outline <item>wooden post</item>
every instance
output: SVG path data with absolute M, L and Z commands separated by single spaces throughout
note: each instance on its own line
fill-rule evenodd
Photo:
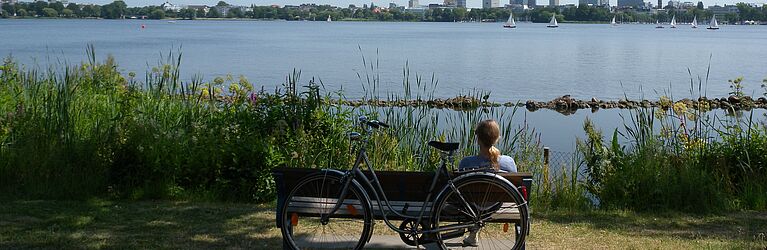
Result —
M 550 156 L 550 149 L 549 147 L 545 147 L 543 148 L 544 152 L 544 162 L 542 174 L 543 180 L 543 187 L 545 191 L 549 191 L 549 168 L 550 160 L 549 162 Z

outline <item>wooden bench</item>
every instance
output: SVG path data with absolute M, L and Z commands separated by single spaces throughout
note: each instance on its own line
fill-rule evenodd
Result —
M 434 172 L 375 171 L 382 188 L 394 209 L 401 213 L 412 216 L 418 216 L 420 212 L 433 179 Z M 276 222 L 278 227 L 282 226 L 279 217 L 287 195 L 303 177 L 321 171 L 317 169 L 286 168 L 273 169 L 273 175 L 276 183 L 277 193 L 277 214 Z M 335 206 L 336 199 L 320 199 L 313 197 L 295 197 L 299 202 L 293 202 L 287 209 L 302 216 L 313 217 L 319 216 L 319 212 Z M 503 202 L 494 214 L 494 218 L 502 222 L 516 223 L 520 220 L 518 211 L 511 202 Z M 500 173 L 501 176 L 522 189 L 523 196 L 527 196 L 527 190 L 531 190 L 532 178 L 531 173 Z M 359 205 L 359 200 L 350 200 L 346 199 L 337 213 L 340 217 L 357 215 L 353 208 Z M 375 198 L 370 190 L 366 190 L 372 201 L 372 212 L 376 220 L 382 220 L 385 211 L 381 211 Z M 441 179 L 437 184 L 432 199 L 446 183 L 447 180 Z M 404 219 L 389 211 L 386 217 L 391 220 L 400 220 Z M 432 205 L 431 201 L 426 203 L 425 215 L 429 215 Z M 370 172 L 365 172 L 371 178 Z M 454 173 L 455 177 L 461 173 Z M 388 209 L 383 203 L 384 209 Z M 481 190 L 480 193 L 488 190 Z

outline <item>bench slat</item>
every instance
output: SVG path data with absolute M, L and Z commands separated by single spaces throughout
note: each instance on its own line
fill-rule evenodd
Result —
M 336 199 L 328 198 L 304 197 L 293 197 L 294 199 L 288 204 L 288 213 L 296 213 L 301 216 L 318 216 L 324 213 L 328 213 L 335 205 Z M 501 204 L 501 208 L 492 215 L 494 219 L 501 220 L 519 220 L 519 210 L 514 207 L 516 203 L 506 202 Z M 392 201 L 392 207 L 400 213 L 404 208 L 405 204 L 409 204 L 407 212 L 405 214 L 411 216 L 418 216 L 422 208 L 423 202 Z M 358 211 L 362 209 L 359 200 L 346 199 L 336 213 L 337 217 L 361 217 L 356 211 L 353 214 L 348 208 L 349 204 Z M 379 209 L 378 204 L 373 200 L 373 215 L 378 219 L 382 219 L 383 215 L 383 211 Z M 432 202 L 428 202 L 424 213 L 430 215 Z M 391 219 L 403 219 L 390 212 L 386 216 Z M 387 211 L 388 213 L 388 208 L 382 204 Z

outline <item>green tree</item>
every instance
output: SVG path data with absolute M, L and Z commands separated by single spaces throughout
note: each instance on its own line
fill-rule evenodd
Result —
M 27 11 L 28 10 L 23 9 L 19 9 L 17 12 L 17 16 L 19 16 L 24 17 L 29 15 Z
M 697 9 L 702 10 L 704 9 L 704 5 L 702 1 L 699 1 L 697 4 Z
M 124 18 L 125 15 L 127 11 L 127 4 L 123 1 L 119 0 L 103 6 L 101 8 L 101 15 L 103 18 L 110 19 L 117 19 Z
M 44 8 L 43 11 L 44 16 L 49 17 L 58 17 L 58 13 L 55 9 L 51 8 Z
M 165 17 L 165 11 L 164 11 L 160 9 L 156 9 L 154 10 L 147 16 L 151 19 L 164 19 Z
M 101 16 L 101 7 L 97 5 L 87 5 L 82 8 L 82 14 L 80 14 L 84 17 L 97 17 Z
M 208 12 L 206 17 L 211 18 L 219 18 L 220 16 L 220 14 L 216 7 L 212 7 L 214 8 L 210 8 L 210 10 Z
M 199 17 L 201 18 L 206 17 L 206 13 L 204 9 L 201 8 L 196 11 L 196 16 L 194 17 Z
M 63 9 L 62 12 L 61 12 L 64 17 L 71 18 L 75 16 L 73 11 L 70 9 Z
M 76 4 L 74 3 L 69 3 L 66 8 L 67 9 L 71 10 L 75 16 L 81 16 L 82 14 L 81 8 Z
M 14 12 L 15 13 L 16 13 L 16 9 L 15 5 L 7 4 L 3 4 L 2 6 L 2 10 L 5 11 L 5 15 L 7 15 L 3 17 L 5 17 L 12 16 Z
M 57 1 L 49 4 L 49 8 L 52 8 L 58 12 L 61 12 L 65 7 L 62 2 Z
M 227 14 L 227 17 L 230 18 L 243 18 L 244 16 L 244 14 L 240 8 L 231 8 Z
M 224 1 L 219 1 L 216 6 L 222 7 L 223 6 L 229 6 L 229 4 Z

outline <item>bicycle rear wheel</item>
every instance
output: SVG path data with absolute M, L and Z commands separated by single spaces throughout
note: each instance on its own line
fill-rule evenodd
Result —
M 528 212 L 526 203 L 519 194 L 514 187 L 492 176 L 480 176 L 462 180 L 455 184 L 456 190 L 448 189 L 436 204 L 434 211 L 434 225 L 435 229 L 463 228 L 443 231 L 437 234 L 438 246 L 442 249 L 469 247 L 473 249 L 521 249 L 524 245 L 525 238 L 529 229 Z
M 293 249 L 321 249 L 325 248 L 346 249 L 362 249 L 372 229 L 372 212 L 360 189 L 351 184 L 341 207 L 329 217 L 329 221 L 321 221 L 320 217 L 329 214 L 334 207 L 341 193 L 342 185 L 338 176 L 327 174 L 319 174 L 310 176 L 299 182 L 286 198 L 283 206 L 281 218 L 282 222 L 282 234 L 286 244 Z

